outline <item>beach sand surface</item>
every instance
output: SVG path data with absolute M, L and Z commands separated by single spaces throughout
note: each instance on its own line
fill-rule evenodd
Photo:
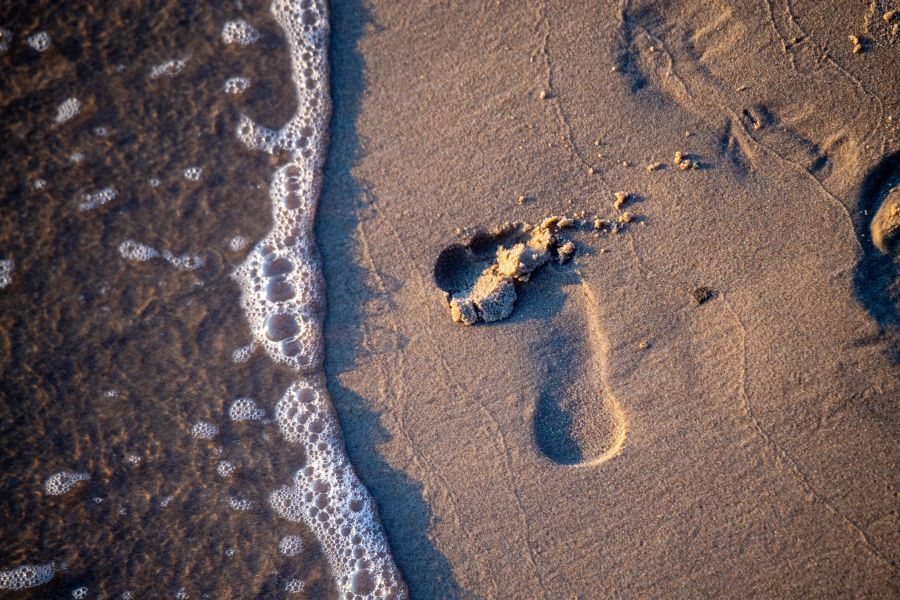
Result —
M 317 231 L 328 283 L 327 372 L 351 458 L 376 500 L 397 560 L 414 597 L 542 598 L 711 597 L 888 597 L 900 593 L 897 494 L 898 303 L 896 258 L 880 256 L 869 238 L 870 217 L 900 174 L 900 38 L 882 17 L 890 3 L 806 2 L 360 2 L 333 2 L 332 77 L 335 116 Z M 578 247 L 571 263 L 547 265 L 519 289 L 514 313 L 506 320 L 468 327 L 453 322 L 432 272 L 441 250 L 508 221 L 539 222 L 548 216 L 580 213 L 614 222 L 625 209 L 633 218 L 617 233 L 576 228 L 560 233 Z M 618 191 L 631 194 L 623 207 L 612 206 Z M 676 151 L 696 168 L 680 169 Z

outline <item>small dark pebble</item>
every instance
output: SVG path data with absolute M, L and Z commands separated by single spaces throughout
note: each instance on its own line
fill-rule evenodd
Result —
M 715 293 L 712 289 L 705 287 L 697 287 L 692 293 L 692 297 L 695 304 L 699 306 L 703 304 L 709 300 L 713 297 Z

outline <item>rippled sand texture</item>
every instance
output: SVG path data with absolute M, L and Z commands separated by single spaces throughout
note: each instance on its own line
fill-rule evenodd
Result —
M 272 227 L 269 188 L 275 168 L 290 159 L 289 153 L 248 152 L 236 134 L 244 114 L 263 126 L 279 128 L 298 111 L 288 41 L 266 2 L 136 5 L 37 2 L 1 8 L 0 101 L 1 192 L 0 255 L 4 268 L 0 307 L 0 573 L 27 566 L 53 565 L 41 587 L 0 594 L 18 598 L 68 597 L 85 586 L 89 597 L 117 598 L 129 590 L 142 597 L 326 597 L 337 595 L 327 552 L 307 526 L 280 518 L 271 508 L 270 494 L 292 480 L 304 457 L 302 451 L 286 444 L 274 417 L 277 401 L 297 378 L 295 372 L 251 348 L 254 337 L 240 303 L 241 289 L 230 276 Z M 258 35 L 226 35 L 226 24 L 245 21 Z M 47 44 L 35 49 L 30 37 L 45 31 Z M 87 474 L 87 479 L 48 478 L 60 473 Z

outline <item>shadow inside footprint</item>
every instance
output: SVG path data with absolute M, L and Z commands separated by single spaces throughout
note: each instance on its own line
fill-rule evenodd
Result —
M 894 214 L 893 223 L 888 220 L 890 216 L 885 214 L 890 209 L 897 211 L 900 204 L 896 198 L 900 184 L 900 151 L 886 157 L 867 175 L 860 190 L 856 220 L 857 234 L 863 247 L 864 254 L 857 266 L 854 281 L 856 295 L 865 308 L 881 326 L 900 327 L 900 248 L 897 243 L 899 218 Z
M 536 449 L 548 459 L 560 465 L 579 466 L 598 465 L 619 453 L 624 443 L 626 426 L 624 413 L 604 382 L 606 349 L 595 305 L 588 288 L 572 269 L 557 267 L 538 274 L 523 290 L 520 309 L 509 322 L 542 321 L 540 339 L 528 347 L 534 366 L 541 375 L 532 421 L 532 433 Z

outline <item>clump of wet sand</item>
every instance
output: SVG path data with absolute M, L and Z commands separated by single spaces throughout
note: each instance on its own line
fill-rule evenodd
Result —
M 870 227 L 872 242 L 881 253 L 888 254 L 893 250 L 900 238 L 900 187 L 895 187 L 887 196 L 872 219 Z
M 574 221 L 566 217 L 550 216 L 537 225 L 522 224 L 509 224 L 489 234 L 476 234 L 467 246 L 453 245 L 443 251 L 435 267 L 436 277 L 445 293 L 445 297 L 452 320 L 467 325 L 473 325 L 479 322 L 493 322 L 507 318 L 512 314 L 517 297 L 516 286 L 527 282 L 538 269 L 555 259 L 562 263 L 568 262 L 575 254 L 574 242 L 560 240 L 557 233 L 574 225 Z M 493 253 L 487 250 L 497 246 Z

